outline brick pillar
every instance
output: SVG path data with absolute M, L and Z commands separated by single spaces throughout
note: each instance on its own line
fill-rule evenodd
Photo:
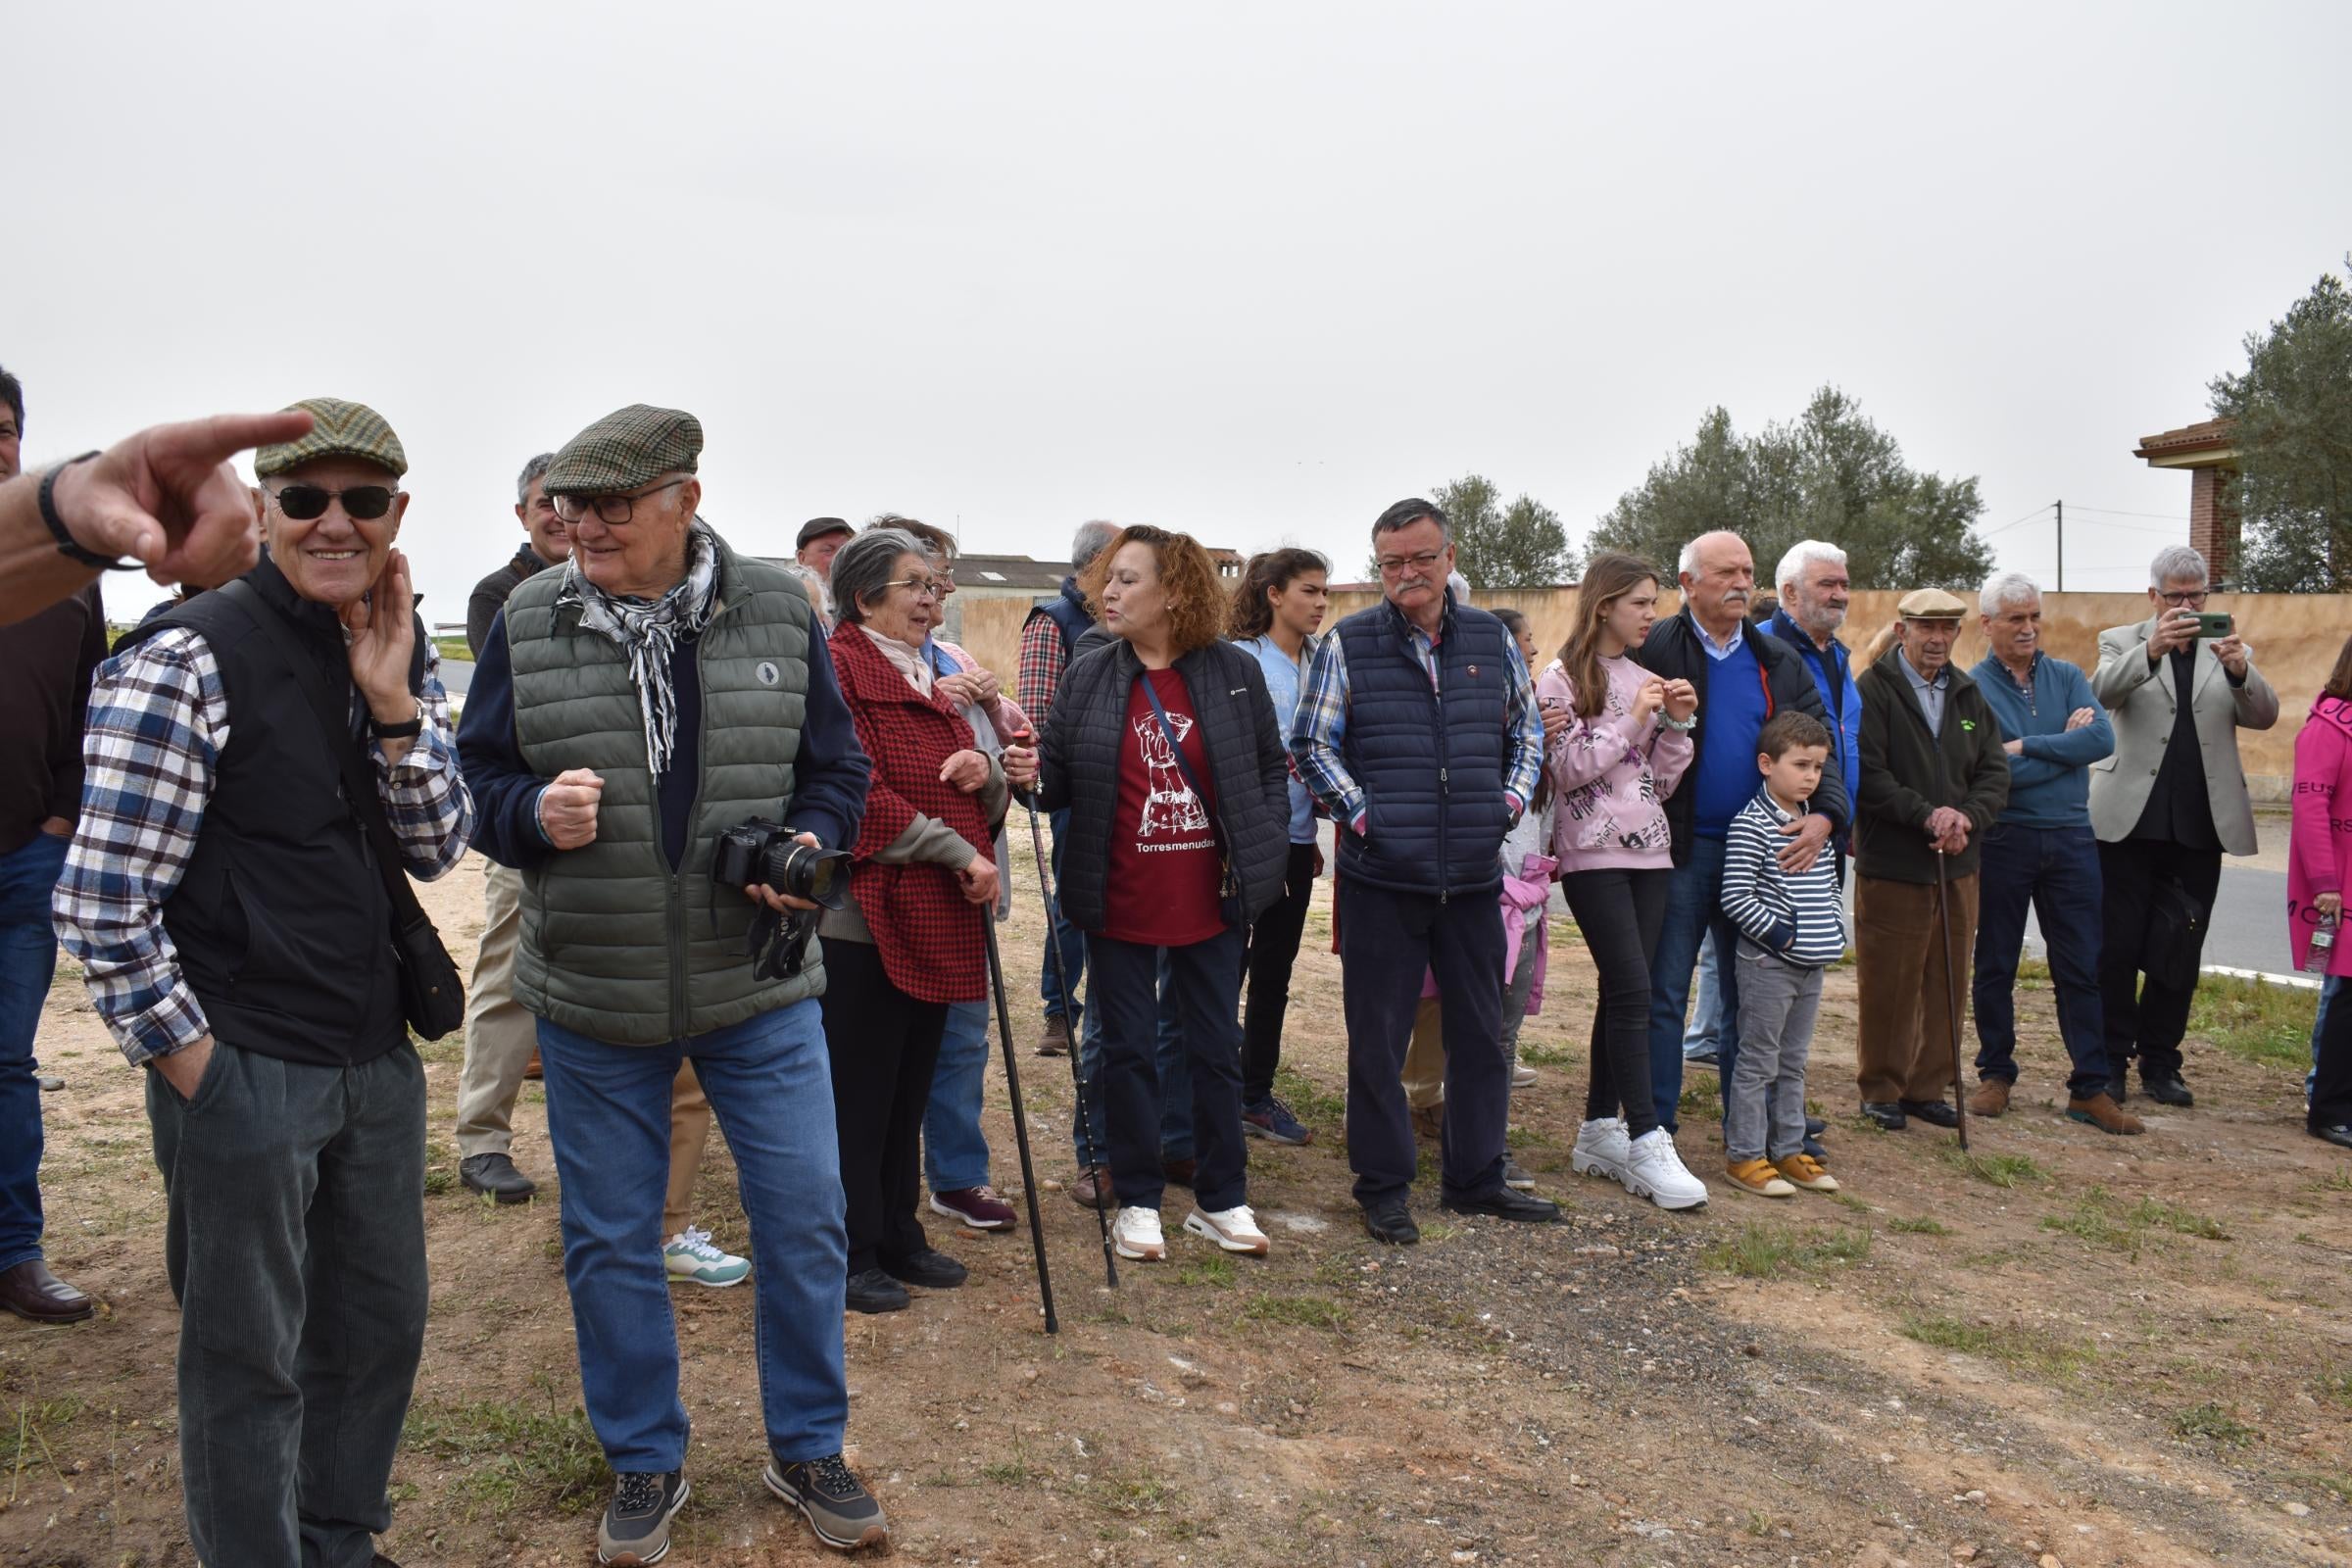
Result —
M 2234 469 L 2219 466 L 2193 468 L 2189 543 L 2206 559 L 2210 580 L 2217 590 L 2234 588 L 2238 580 L 2237 564 L 2240 519 L 2236 509 L 2238 474 Z

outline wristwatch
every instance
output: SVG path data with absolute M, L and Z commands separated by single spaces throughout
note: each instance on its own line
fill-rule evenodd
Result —
M 370 734 L 377 739 L 412 739 L 420 735 L 423 725 L 422 703 L 418 703 L 414 716 L 405 722 L 394 724 L 386 724 L 370 716 L 369 725 Z

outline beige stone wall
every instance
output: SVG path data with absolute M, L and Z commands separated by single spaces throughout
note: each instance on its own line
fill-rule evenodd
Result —
M 2250 785 L 2257 800 L 2283 800 L 2291 780 L 2293 740 L 2347 636 L 2352 634 L 2352 595 L 2275 595 L 2218 594 L 2208 608 L 2233 614 L 2259 667 L 2279 695 L 2283 712 L 2271 732 L 2240 732 L 2241 754 Z M 2095 665 L 2098 633 L 2108 627 L 2144 619 L 2152 611 L 2145 594 L 2048 593 L 2043 600 L 2049 652 L 2089 669 Z M 1018 633 L 1029 605 L 1018 601 L 981 601 L 964 608 L 964 647 L 1010 684 L 1017 665 Z M 1575 588 L 1475 593 L 1474 601 L 1485 608 L 1515 607 L 1528 616 L 1544 659 L 1568 636 L 1576 598 Z M 1870 591 L 1853 595 L 1846 639 L 1857 650 L 1893 617 L 1899 592 Z M 1985 641 L 1972 618 L 1964 631 L 1956 657 L 1970 666 L 1984 657 Z M 1373 603 L 1377 594 L 1361 590 L 1333 595 L 1333 619 Z M 1661 609 L 1670 612 L 1679 597 L 1669 591 Z

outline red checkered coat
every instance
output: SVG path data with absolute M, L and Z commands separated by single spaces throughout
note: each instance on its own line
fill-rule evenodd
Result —
M 980 998 L 988 993 L 980 906 L 965 902 L 954 871 L 941 863 L 883 864 L 871 858 L 897 840 L 919 814 L 944 821 L 985 857 L 993 839 L 980 800 L 940 781 L 939 772 L 951 754 L 975 747 L 971 727 L 936 690 L 929 699 L 918 693 L 858 625 L 844 620 L 829 639 L 836 675 L 872 768 L 863 823 L 853 853 L 852 893 L 872 933 L 886 975 L 897 988 L 919 1001 L 943 1003 Z

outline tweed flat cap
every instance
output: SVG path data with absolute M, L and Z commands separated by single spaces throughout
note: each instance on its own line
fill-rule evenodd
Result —
M 1945 591 L 1931 588 L 1915 590 L 1898 601 L 1898 615 L 1905 618 L 1936 619 L 1960 619 L 1966 612 L 1967 607 L 1960 599 Z
M 405 474 L 408 465 L 403 446 L 384 416 L 363 404 L 335 398 L 311 398 L 292 404 L 287 412 L 306 411 L 315 418 L 312 431 L 295 441 L 259 448 L 253 464 L 257 477 L 270 477 L 311 462 L 329 457 L 352 458 L 385 468 L 395 479 Z
M 834 534 L 854 534 L 856 529 L 843 518 L 834 516 L 821 516 L 808 519 L 799 531 L 796 540 L 796 549 L 805 548 L 815 540 Z
M 637 488 L 672 471 L 695 472 L 704 438 L 700 422 L 691 414 L 639 404 L 615 411 L 582 430 L 559 450 L 544 479 L 545 494 L 609 494 Z

